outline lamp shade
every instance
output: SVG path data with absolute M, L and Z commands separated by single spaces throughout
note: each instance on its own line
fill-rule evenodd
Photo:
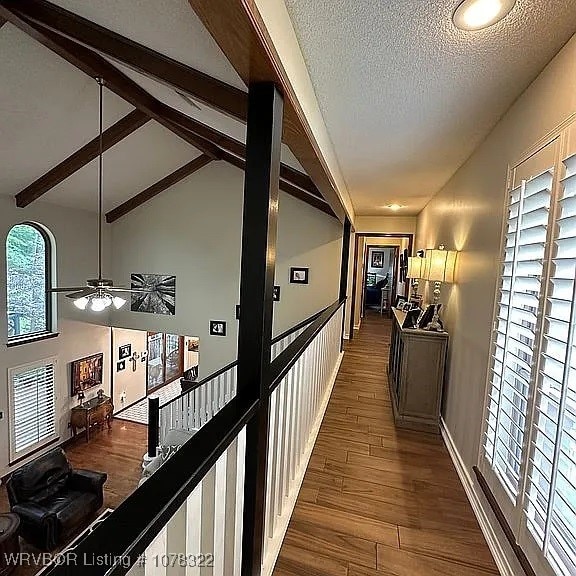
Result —
M 457 251 L 452 251 L 440 249 L 429 249 L 426 253 L 426 269 L 424 277 L 429 281 L 438 282 L 453 283 L 455 276 L 455 270 Z
M 408 257 L 408 270 L 406 276 L 413 279 L 420 279 L 424 277 L 425 269 L 425 259 L 420 257 Z

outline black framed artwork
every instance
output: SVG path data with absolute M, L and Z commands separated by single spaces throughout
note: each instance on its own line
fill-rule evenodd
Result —
M 122 361 L 117 362 L 117 372 L 124 371 L 126 368 L 126 361 L 124 360 L 120 360 Z
M 280 301 L 281 289 L 281 287 L 276 285 L 275 285 L 273 289 L 273 301 L 278 302 Z
M 290 283 L 295 284 L 309 284 L 309 268 L 297 267 L 290 267 Z
M 382 251 L 373 251 L 371 255 L 371 267 L 374 268 L 383 268 L 384 266 L 384 252 Z
M 131 344 L 127 344 L 119 347 L 119 358 L 120 360 L 128 358 L 132 355 L 131 346 Z
M 226 336 L 226 322 L 222 321 L 216 321 L 210 320 L 210 329 L 209 333 L 213 336 Z

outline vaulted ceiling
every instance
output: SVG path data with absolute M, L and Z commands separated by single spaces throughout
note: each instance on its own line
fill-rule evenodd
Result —
M 314 86 L 319 103 L 356 211 L 365 215 L 388 215 L 387 204 L 398 203 L 405 206 L 403 214 L 417 214 L 432 196 L 445 184 L 485 137 L 515 100 L 576 31 L 576 0 L 519 0 L 508 17 L 493 27 L 477 32 L 464 32 L 455 28 L 450 17 L 461 0 L 392 0 L 381 2 L 338 0 L 285 0 Z
M 98 134 L 98 85 L 94 79 L 8 21 L 0 27 L 0 163 L 4 167 L 0 174 L 0 195 L 15 196 L 30 187 L 43 190 L 42 201 L 93 211 L 97 210 L 97 160 L 89 161 L 55 185 L 44 186 L 47 172 L 55 168 L 60 171 L 61 163 L 88 144 Z M 55 4 L 157 52 L 206 74 L 244 93 L 248 90 L 186 0 L 156 2 L 151 0 L 80 2 L 76 0 L 56 0 Z M 115 209 L 201 155 L 202 151 L 189 140 L 181 138 L 165 125 L 142 114 L 104 154 L 105 211 Z M 246 127 L 244 123 L 212 108 L 199 100 L 183 96 L 172 87 L 132 69 L 106 54 L 102 54 L 103 59 L 161 103 L 241 143 L 245 141 Z M 106 88 L 104 104 L 104 129 L 110 128 L 135 110 L 134 106 Z M 282 160 L 289 167 L 304 171 L 288 147 L 283 145 Z M 241 153 L 233 146 L 232 164 L 242 167 Z

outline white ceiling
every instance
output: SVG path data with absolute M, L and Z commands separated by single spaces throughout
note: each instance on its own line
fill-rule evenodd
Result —
M 98 135 L 98 87 L 95 81 L 9 23 L 0 28 L 0 166 L 0 195 L 13 196 Z M 57 0 L 57 4 L 108 28 L 244 90 L 245 86 L 196 15 L 186 0 L 100 0 L 96 2 L 79 2 L 75 0 Z M 198 156 L 201 152 L 151 120 L 104 154 L 105 211 L 112 209 Z M 245 141 L 245 125 L 200 104 L 200 110 L 186 102 L 170 88 L 114 62 L 114 64 L 155 97 L 180 111 L 241 141 Z M 97 164 L 93 161 L 45 194 L 40 201 L 92 211 L 97 211 Z M 105 89 L 104 113 L 105 129 L 130 112 L 133 107 Z M 302 168 L 285 145 L 282 152 L 283 161 L 297 168 Z
M 363 215 L 388 215 L 387 204 L 398 203 L 406 207 L 400 214 L 416 214 L 449 179 L 486 136 L 510 106 L 566 42 L 576 30 L 576 0 L 520 0 L 506 19 L 491 28 L 477 32 L 463 32 L 454 27 L 450 16 L 461 0 L 389 0 L 385 2 L 340 0 L 285 0 L 296 31 L 324 118 L 357 213 Z

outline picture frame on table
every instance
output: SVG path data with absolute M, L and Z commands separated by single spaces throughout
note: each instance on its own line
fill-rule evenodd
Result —
M 421 315 L 418 321 L 418 328 L 423 329 L 427 327 L 433 319 L 435 311 L 436 306 L 439 306 L 438 310 L 440 312 L 441 304 L 436 305 L 434 304 L 429 304 L 426 309 Z
M 394 308 L 399 309 L 401 310 L 406 302 L 406 297 L 405 297 L 401 295 L 396 295 L 395 303 L 394 304 Z

